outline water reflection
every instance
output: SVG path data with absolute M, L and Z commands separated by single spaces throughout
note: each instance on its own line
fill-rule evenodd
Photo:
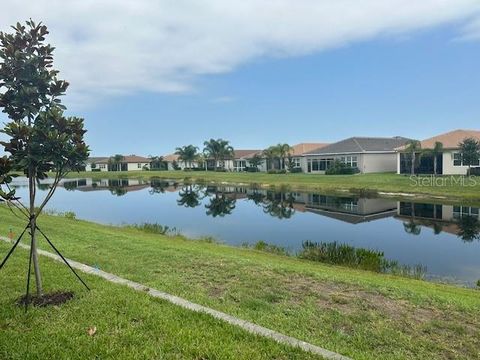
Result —
M 432 229 L 434 234 L 437 235 L 446 232 L 457 236 L 466 242 L 471 242 L 475 240 L 480 240 L 480 212 L 478 207 L 451 205 L 399 202 L 398 205 L 398 214 L 396 218 L 402 221 L 406 232 L 413 235 L 419 235 L 423 227 L 427 227 Z
M 205 214 L 212 217 L 223 217 L 231 215 L 235 209 L 237 200 L 245 200 L 261 208 L 265 214 L 278 219 L 290 219 L 298 212 L 316 214 L 352 224 L 357 224 L 392 217 L 402 221 L 405 233 L 419 237 L 423 228 L 430 228 L 436 236 L 444 232 L 455 235 L 467 242 L 472 242 L 480 239 L 480 211 L 478 207 L 474 207 L 410 202 L 398 202 L 393 200 L 377 198 L 362 198 L 354 196 L 335 196 L 323 194 L 292 192 L 283 192 L 254 188 L 249 188 L 229 186 L 207 186 L 199 184 L 180 184 L 175 181 L 156 179 L 149 181 L 138 179 L 79 179 L 65 181 L 61 184 L 66 190 L 91 191 L 109 190 L 112 195 L 123 196 L 130 192 L 148 189 L 149 194 L 154 195 L 178 192 L 177 205 L 186 208 L 195 208 L 201 206 L 204 202 Z M 43 184 L 44 189 L 48 188 L 48 184 Z

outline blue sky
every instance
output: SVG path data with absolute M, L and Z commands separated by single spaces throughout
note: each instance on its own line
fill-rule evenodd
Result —
M 142 58 L 120 52 L 113 46 L 94 42 L 97 38 L 81 27 L 73 28 L 70 38 L 53 34 L 68 25 L 53 21 L 52 35 L 60 60 L 60 70 L 71 83 L 73 93 L 66 98 L 69 113 L 84 117 L 88 131 L 87 138 L 93 155 L 129 154 L 162 155 L 173 152 L 176 146 L 191 144 L 199 146 L 208 138 L 226 138 L 237 148 L 263 148 L 279 142 L 333 142 L 349 136 L 400 136 L 424 138 L 457 128 L 478 129 L 480 117 L 480 43 L 479 8 L 468 1 L 459 0 L 432 19 L 436 4 L 432 2 L 432 9 L 417 9 L 416 16 L 425 11 L 420 23 L 405 23 L 392 12 L 391 21 L 382 22 L 385 9 L 375 14 L 380 3 L 372 0 L 372 13 L 364 15 L 375 23 L 378 14 L 378 27 L 370 28 L 353 12 L 360 25 L 322 37 L 326 30 L 310 37 L 301 32 L 287 32 L 277 39 L 279 31 L 240 36 L 234 31 L 210 47 L 208 41 L 200 47 L 179 46 L 184 36 L 173 35 L 180 41 L 150 53 L 148 48 L 133 48 Z M 81 50 L 83 45 L 88 52 L 93 46 L 98 61 L 92 65 L 85 63 Z M 297 29 L 302 21 L 308 22 L 307 15 L 299 14 Z M 5 16 L 0 21 L 1 27 L 11 19 Z M 102 69 L 101 64 L 105 57 L 109 58 Z M 365 33 L 357 38 L 356 31 Z M 465 7 L 457 8 L 461 1 Z M 203 32 L 195 28 L 194 34 Z M 132 37 L 132 44 L 139 42 Z
M 456 128 L 478 129 L 480 122 L 480 42 L 452 41 L 456 34 L 449 26 L 438 29 L 419 32 L 403 39 L 385 39 L 368 41 L 302 57 L 275 59 L 263 59 L 244 66 L 228 74 L 207 76 L 198 79 L 194 93 L 176 94 L 141 93 L 113 99 L 82 113 L 90 130 L 88 138 L 96 155 L 121 152 L 149 154 L 164 154 L 181 145 L 190 144 L 200 145 L 208 137 L 221 137 L 230 140 L 234 146 L 241 148 L 262 148 L 278 142 L 296 143 L 301 142 L 330 142 L 351 136 L 401 136 L 424 138 Z

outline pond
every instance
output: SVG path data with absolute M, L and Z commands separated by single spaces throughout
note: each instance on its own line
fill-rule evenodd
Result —
M 386 258 L 410 266 L 421 265 L 425 267 L 427 278 L 464 284 L 472 286 L 480 279 L 480 228 L 479 207 L 403 202 L 382 198 L 365 198 L 304 192 L 276 192 L 262 189 L 228 186 L 207 186 L 199 184 L 188 185 L 166 180 L 108 180 L 77 179 L 63 181 L 47 208 L 60 212 L 73 211 L 78 218 L 105 224 L 121 225 L 126 224 L 156 223 L 174 228 L 185 236 L 194 238 L 211 237 L 225 243 L 237 246 L 251 245 L 261 241 L 282 247 L 292 252 L 298 252 L 305 241 L 322 242 L 335 242 L 384 252 Z M 14 183 L 19 196 L 27 198 L 27 179 L 17 178 Z M 46 190 L 47 185 L 43 184 L 40 189 Z

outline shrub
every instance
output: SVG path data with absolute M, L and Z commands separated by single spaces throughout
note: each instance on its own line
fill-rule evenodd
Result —
M 143 231 L 149 233 L 165 235 L 173 235 L 171 236 L 179 235 L 179 231 L 174 227 L 175 228 L 171 228 L 168 226 L 163 226 L 157 223 L 144 223 L 140 224 L 136 224 L 125 226 L 128 228 L 132 228 Z
M 282 247 L 275 245 L 266 243 L 268 242 L 263 241 L 259 241 L 253 245 L 253 249 L 260 251 L 272 253 L 282 255 L 288 255 L 288 254 L 287 250 L 283 247 Z
M 303 172 L 302 168 L 298 167 L 291 169 L 291 171 L 289 172 L 294 173 L 301 173 Z
M 255 172 L 259 172 L 259 171 L 257 167 L 246 167 L 245 170 L 245 172 L 251 172 L 251 173 Z
M 228 171 L 224 168 L 219 168 L 215 169 L 215 172 L 226 172 Z
M 76 215 L 75 212 L 71 211 L 68 211 L 63 214 L 65 218 L 69 219 L 70 220 L 74 220 L 76 219 Z
M 470 168 L 467 173 L 468 176 L 480 176 L 480 167 L 476 167 L 474 168 Z
M 355 174 L 359 172 L 359 169 L 355 167 L 352 167 L 338 160 L 335 160 L 333 164 L 330 168 L 326 170 L 325 174 L 328 175 L 346 175 Z
M 93 172 L 101 172 L 101 170 L 96 168 L 95 169 L 93 168 L 90 170 Z
M 284 169 L 270 169 L 272 170 L 268 170 L 268 174 L 285 174 L 288 172 Z

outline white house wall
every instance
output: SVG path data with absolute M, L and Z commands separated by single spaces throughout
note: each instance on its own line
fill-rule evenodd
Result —
M 446 175 L 465 175 L 467 174 L 468 166 L 454 166 L 453 163 L 454 163 L 453 158 L 453 154 L 459 151 L 445 151 L 443 154 L 443 174 Z
M 397 172 L 397 157 L 396 153 L 391 153 L 373 154 L 363 154 L 362 166 L 364 166 L 359 170 L 363 173 L 390 172 Z

